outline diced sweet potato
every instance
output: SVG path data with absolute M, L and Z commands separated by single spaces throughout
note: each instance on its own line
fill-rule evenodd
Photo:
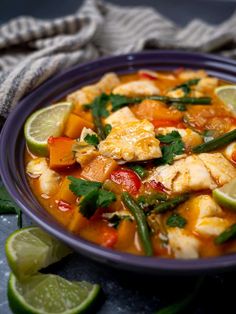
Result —
M 68 227 L 69 231 L 76 233 L 79 233 L 81 229 L 89 225 L 89 220 L 84 217 L 79 211 L 76 207 L 72 218 Z
M 73 114 L 74 113 L 84 119 L 92 123 L 93 121 L 93 120 L 92 116 L 91 111 L 86 111 L 83 109 L 83 105 L 78 104 L 76 105 L 75 106 L 73 110 Z
M 134 242 L 134 238 L 136 230 L 136 226 L 135 222 L 128 220 L 122 220 L 118 228 L 118 239 L 116 245 L 117 248 L 121 249 L 125 249 L 130 247 L 133 246 Z
M 118 166 L 117 162 L 110 158 L 100 155 L 96 157 L 93 160 L 85 166 L 81 173 L 81 176 L 85 179 L 93 181 L 103 182 L 110 177 L 111 172 L 117 168 Z
M 67 177 L 65 177 L 60 187 L 59 191 L 57 195 L 57 199 L 60 200 L 62 200 L 71 204 L 75 203 L 76 199 L 76 197 L 71 191 L 69 187 L 69 186 L 71 182 Z
M 167 107 L 164 103 L 154 100 L 143 100 L 140 104 L 134 105 L 131 109 L 136 116 L 136 117 L 140 119 L 157 120 L 155 119 L 162 120 L 167 120 L 178 121 L 182 119 L 183 113 L 177 110 Z
M 49 165 L 51 169 L 60 169 L 69 167 L 75 164 L 75 159 L 74 155 L 72 151 L 72 146 L 74 145 L 75 141 L 69 138 L 65 137 L 51 137 L 48 139 L 49 153 Z
M 73 113 L 72 112 L 69 116 L 65 127 L 64 134 L 69 137 L 73 139 L 79 138 L 83 128 L 85 127 L 88 128 L 93 129 L 94 127 L 94 125 L 90 122 Z

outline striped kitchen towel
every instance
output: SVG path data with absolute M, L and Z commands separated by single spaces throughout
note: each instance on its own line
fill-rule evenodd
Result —
M 72 15 L 50 20 L 42 20 L 24 16 L 12 20 L 0 27 L 0 118 L 5 118 L 19 100 L 51 76 L 73 65 L 96 58 L 103 55 L 112 55 L 138 51 L 147 48 L 173 48 L 212 52 L 219 52 L 231 57 L 236 57 L 236 15 L 232 16 L 229 20 L 217 26 L 211 26 L 199 20 L 194 20 L 182 29 L 150 7 L 120 7 L 98 0 L 86 0 L 78 12 Z M 226 46 L 231 48 L 224 50 Z

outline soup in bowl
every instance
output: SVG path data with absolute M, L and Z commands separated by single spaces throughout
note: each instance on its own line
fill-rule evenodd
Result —
M 229 84 L 201 70 L 178 68 L 172 71 L 158 71 L 148 68 L 129 74 L 120 75 L 114 72 L 105 73 L 96 83 L 83 86 L 67 95 L 61 101 L 39 110 L 29 116 L 25 124 L 25 134 L 26 144 L 24 162 L 26 175 L 33 194 L 46 211 L 70 232 L 79 237 L 115 251 L 144 256 L 155 256 L 176 259 L 193 259 L 224 255 L 236 251 L 236 242 L 234 238 L 236 231 L 236 204 L 230 192 L 235 187 L 236 173 L 236 120 L 233 106 L 222 101 L 222 96 Z

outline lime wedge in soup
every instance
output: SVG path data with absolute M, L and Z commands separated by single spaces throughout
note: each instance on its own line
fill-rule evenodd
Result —
M 215 89 L 215 93 L 218 97 L 230 110 L 236 114 L 236 85 L 226 85 L 218 87 Z
M 213 196 L 215 200 L 216 200 L 218 204 L 226 208 L 233 209 L 231 210 L 236 210 L 236 179 L 233 179 L 233 180 L 223 186 L 223 187 L 213 190 Z
M 69 102 L 64 102 L 55 104 L 45 108 L 39 110 L 30 115 L 25 124 L 24 131 L 25 137 L 28 147 L 33 154 L 44 156 L 48 155 L 47 141 L 50 136 L 60 136 L 62 133 L 67 119 L 72 109 L 72 104 Z

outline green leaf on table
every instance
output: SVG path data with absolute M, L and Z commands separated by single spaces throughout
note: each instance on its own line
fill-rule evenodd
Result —
M 5 188 L 1 182 L 0 184 L 0 214 L 17 214 L 18 217 L 17 222 L 18 227 L 21 228 L 22 226 L 22 214 L 21 210 L 15 203 L 10 196 Z

